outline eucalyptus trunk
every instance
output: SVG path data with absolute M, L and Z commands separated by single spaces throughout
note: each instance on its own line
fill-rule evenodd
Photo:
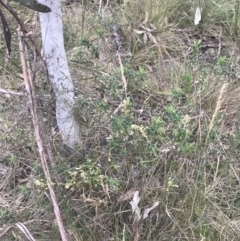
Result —
M 80 143 L 79 133 L 79 129 L 74 119 L 73 113 L 74 99 L 74 88 L 69 69 L 67 61 L 66 54 L 64 46 L 63 31 L 63 27 L 61 7 L 61 0 L 38 0 L 38 2 L 49 7 L 52 11 L 48 13 L 39 13 L 41 27 L 42 39 L 43 51 L 43 55 L 46 61 L 50 78 L 51 85 L 54 91 L 56 102 L 56 118 L 58 127 L 60 132 L 62 136 L 63 142 L 69 147 L 73 148 L 75 145 Z

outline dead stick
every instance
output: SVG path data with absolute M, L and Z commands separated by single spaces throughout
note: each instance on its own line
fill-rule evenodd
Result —
M 0 238 L 2 238 L 7 232 L 13 228 L 13 225 L 12 225 L 8 227 L 0 234 Z
M 47 182 L 48 188 L 53 205 L 54 209 L 55 216 L 58 224 L 62 241 L 67 241 L 67 235 L 61 218 L 60 211 L 52 184 L 51 177 L 47 161 L 47 154 L 44 150 L 44 146 L 43 139 L 40 133 L 41 133 L 39 123 L 39 117 L 37 111 L 36 98 L 35 94 L 31 77 L 32 77 L 29 73 L 27 69 L 27 65 L 25 59 L 24 52 L 24 46 L 21 35 L 21 31 L 20 30 L 18 31 L 19 37 L 19 49 L 21 62 L 23 71 L 25 86 L 28 95 L 28 99 L 30 106 L 30 110 L 34 127 L 34 130 L 37 143 L 42 166 L 45 176 Z
M 20 96 L 24 96 L 25 94 L 21 92 L 16 92 L 11 90 L 7 90 L 2 88 L 0 88 L 0 93 L 14 95 Z

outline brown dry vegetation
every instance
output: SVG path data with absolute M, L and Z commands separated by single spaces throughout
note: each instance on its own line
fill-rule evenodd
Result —
M 61 140 L 56 132 L 51 131 L 56 127 L 54 116 L 54 103 L 49 85 L 44 73 L 41 62 L 36 65 L 37 75 L 36 88 L 40 113 L 50 139 L 55 159 L 55 165 L 51 171 L 63 220 L 70 240 L 78 241 L 177 240 L 239 240 L 240 228 L 239 153 L 240 130 L 239 125 L 240 98 L 239 65 L 239 29 L 240 25 L 239 4 L 236 0 L 201 1 L 202 17 L 200 25 L 194 26 L 194 15 L 199 1 L 171 0 L 147 0 L 115 1 L 111 0 L 108 7 L 99 9 L 99 1 L 84 1 L 83 5 L 77 1 L 69 4 L 63 4 L 65 44 L 72 76 L 76 89 L 77 103 L 73 111 L 81 129 L 83 144 L 72 153 L 61 145 Z M 61 240 L 41 167 L 32 128 L 32 124 L 25 97 L 21 96 L 0 94 L 0 234 L 9 227 L 19 222 L 25 225 L 34 238 L 39 241 Z M 22 82 L 17 39 L 13 34 L 13 49 L 10 62 L 5 68 L 3 61 L 0 71 L 0 87 L 24 93 Z M 129 203 L 135 190 L 139 190 L 141 199 L 139 206 L 144 210 L 158 200 L 160 205 L 153 210 L 145 220 L 136 223 Z M 2 240 L 27 240 L 26 236 L 15 226 L 3 235 Z M 14 3 L 23 21 L 29 19 L 29 29 L 34 19 L 34 13 Z M 2 40 L 0 49 L 2 61 L 5 47 Z M 16 29 L 16 24 L 12 20 L 11 29 Z

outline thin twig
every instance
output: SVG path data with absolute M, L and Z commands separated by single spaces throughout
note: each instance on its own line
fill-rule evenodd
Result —
M 30 241 L 36 241 L 31 234 L 27 228 L 23 223 L 19 222 L 18 221 L 15 225 L 28 239 Z
M 13 228 L 14 225 L 12 225 L 8 227 L 0 234 L 0 239 L 9 231 Z
M 127 81 L 125 77 L 123 64 L 122 63 L 121 57 L 118 51 L 117 54 L 119 62 L 120 67 L 121 75 L 122 80 L 125 94 L 125 95 L 127 99 Z
M 11 90 L 7 90 L 2 88 L 0 88 L 0 93 L 14 95 L 20 96 L 24 96 L 25 94 L 21 92 L 16 92 Z
M 0 2 L 13 16 L 16 20 L 20 26 L 21 31 L 28 37 L 34 46 L 35 46 L 36 50 L 38 56 L 41 56 L 41 51 L 39 46 L 36 40 L 36 39 L 33 34 L 31 34 L 28 30 L 26 26 L 21 20 L 18 16 L 17 14 L 8 3 L 7 1 L 0 0 Z

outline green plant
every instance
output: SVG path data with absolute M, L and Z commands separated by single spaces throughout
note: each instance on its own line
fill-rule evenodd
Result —
M 195 56 L 199 54 L 202 47 L 202 40 L 201 39 L 199 40 L 194 41 L 191 45 L 193 50 L 193 52 Z
M 163 140 L 165 136 L 164 137 L 165 131 L 165 127 L 166 123 L 163 120 L 161 116 L 152 116 L 151 120 L 151 124 L 147 127 L 148 135 L 150 140 L 154 140 L 155 139 L 159 141 Z
M 191 71 L 187 71 L 183 76 L 182 88 L 184 93 L 187 95 L 191 95 L 193 91 L 193 77 Z
M 65 150 L 58 133 L 53 134 L 49 115 L 54 118 L 55 114 L 46 110 L 47 104 L 41 105 L 43 123 L 46 128 L 46 136 L 50 141 L 54 158 L 54 162 L 49 171 L 51 176 L 66 227 L 72 240 L 137 240 L 238 240 L 240 235 L 236 225 L 239 215 L 239 168 L 238 159 L 240 134 L 239 125 L 239 107 L 240 85 L 236 74 L 239 66 L 238 31 L 239 7 L 234 0 L 203 1 L 167 0 L 139 0 L 123 1 L 111 0 L 105 9 L 105 1 L 98 5 L 99 1 L 84 1 L 83 7 L 78 0 L 71 6 L 63 5 L 65 37 L 65 44 L 76 95 L 76 105 L 73 112 L 81 131 L 82 144 L 72 150 Z M 41 240 L 59 240 L 58 228 L 54 220 L 54 213 L 47 188 L 39 162 L 39 157 L 28 116 L 24 96 L 3 94 L 0 109 L 1 162 L 0 167 L 1 196 L 0 201 L 0 222 L 4 224 L 19 222 L 26 223 L 34 238 Z M 3 49 L 1 45 L 2 64 L 0 85 L 7 90 L 23 93 L 21 79 L 17 77 L 19 73 L 18 46 L 13 43 L 11 60 L 8 64 L 4 63 Z M 140 192 L 141 200 L 138 211 L 141 215 L 153 202 L 160 201 L 154 212 L 150 212 L 147 222 L 140 222 L 134 227 L 134 213 L 130 208 L 130 203 L 136 190 Z M 40 67 L 36 66 L 37 76 L 37 99 L 43 102 L 49 98 L 45 88 L 39 88 L 39 80 L 46 79 L 43 75 Z M 116 53 L 112 25 L 118 26 L 122 49 Z M 197 7 L 202 8 L 202 18 L 200 25 L 194 26 L 194 15 Z M 208 48 L 216 54 L 211 60 L 204 58 L 204 52 Z M 15 230 L 14 235 L 10 232 L 3 239 L 15 240 L 19 238 Z M 101 40 L 104 44 L 103 52 L 108 57 L 99 59 L 101 51 Z M 20 15 L 25 18 L 27 9 L 21 9 Z M 219 91 L 224 84 L 228 83 L 220 96 Z
M 175 123 L 177 123 L 181 122 L 181 119 L 182 117 L 178 109 L 176 108 L 172 105 L 168 105 L 167 107 L 166 105 L 166 111 L 169 116 L 170 120 Z
M 226 56 L 221 56 L 217 58 L 217 60 L 215 68 L 214 67 L 215 74 L 220 75 L 228 74 L 227 73 L 227 66 L 228 60 Z
M 102 179 L 103 179 L 103 174 L 102 176 L 101 170 L 96 162 L 91 161 L 93 160 L 87 159 L 85 163 L 81 165 L 77 166 L 73 168 L 67 172 L 69 176 L 68 180 L 66 182 L 65 187 L 66 189 L 80 187 L 85 185 L 89 185 L 89 187 L 95 186 L 100 184 Z
M 0 219 L 2 224 L 7 223 L 13 220 L 14 216 L 10 209 L 8 208 L 1 207 L 0 210 Z

